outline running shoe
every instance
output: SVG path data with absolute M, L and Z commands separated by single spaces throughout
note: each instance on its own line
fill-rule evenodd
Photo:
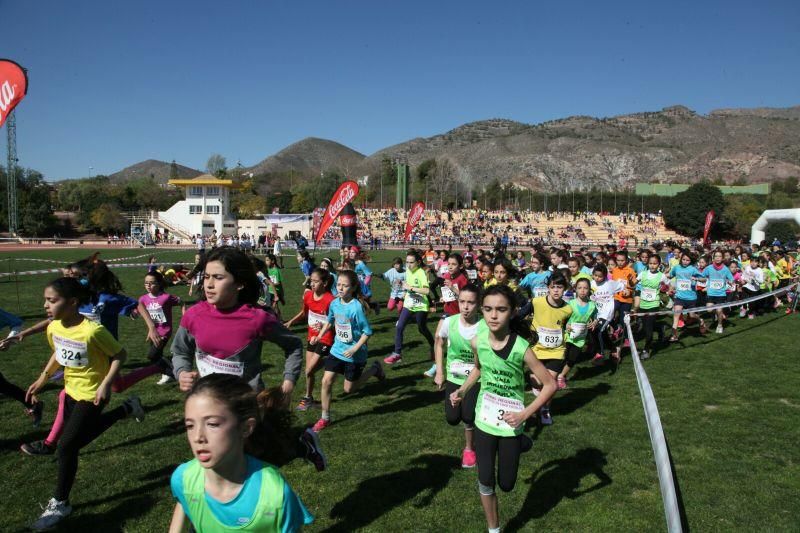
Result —
M 159 385 L 164 385 L 169 383 L 175 381 L 174 377 L 172 375 L 166 374 L 162 374 L 160 378 L 157 382 L 156 384 Z
M 680 317 L 678 324 L 678 328 L 681 328 L 685 327 L 685 322 L 682 317 L 681 319 Z
M 313 407 L 314 402 L 312 397 L 303 397 L 299 402 L 296 408 L 297 411 L 306 411 Z
M 300 441 L 304 446 L 306 450 L 304 458 L 313 464 L 318 472 L 324 471 L 327 466 L 327 460 L 325 455 L 322 450 L 319 438 L 316 432 L 308 428 L 300 435 Z
M 27 455 L 38 456 L 53 455 L 56 450 L 56 446 L 48 445 L 44 440 L 40 440 L 29 443 L 25 443 L 20 446 L 20 450 Z
M 744 319 L 747 314 L 745 308 L 741 308 L 739 312 L 739 317 Z
M 433 364 L 430 368 L 423 373 L 425 376 L 431 378 L 435 377 L 436 373 L 436 368 L 437 370 L 436 364 Z
M 624 341 L 623 346 L 623 347 L 628 348 L 630 348 L 630 340 L 626 338 Z
M 645 360 L 650 358 L 650 352 L 646 350 L 642 350 L 639 354 L 640 361 L 641 360 Z
M 28 415 L 32 417 L 33 421 L 33 426 L 37 428 L 40 424 L 42 417 L 44 402 L 39 400 L 31 409 L 26 410 Z
M 603 364 L 604 360 L 604 356 L 600 353 L 596 353 L 594 357 L 592 359 L 592 364 L 596 366 Z
M 749 320 L 753 320 L 755 317 L 755 315 L 753 314 L 749 314 L 748 317 Z
M 531 393 L 536 397 L 538 397 L 540 395 L 541 391 L 542 390 L 534 386 L 532 386 L 531 389 Z
M 376 360 L 376 361 L 373 362 L 373 366 L 375 369 L 375 376 L 379 381 L 383 381 L 387 378 L 386 377 L 383 367 L 380 362 Z
M 39 519 L 31 525 L 31 529 L 35 531 L 44 531 L 52 528 L 72 512 L 72 508 L 67 501 L 61 501 L 51 498 L 48 502 L 47 506 L 43 508 L 43 512 Z
M 384 363 L 388 365 L 393 365 L 397 363 L 402 362 L 402 357 L 401 355 L 396 353 L 392 353 L 392 354 L 384 359 Z
M 18 328 L 12 328 L 6 338 L 9 338 L 14 337 L 20 334 L 22 330 Z
M 462 468 L 474 468 L 476 464 L 476 454 L 474 450 L 469 450 L 465 448 L 462 452 L 462 456 L 461 463 Z
M 142 422 L 145 418 L 145 412 L 142 405 L 139 397 L 135 395 L 132 395 L 123 402 L 123 406 L 128 414 L 128 416 L 133 416 L 137 422 Z
M 321 418 L 314 424 L 315 425 L 311 428 L 314 433 L 318 433 L 330 425 L 330 420 L 326 420 L 326 419 Z
M 724 330 L 724 329 L 722 325 L 718 325 L 715 330 L 717 334 L 722 334 Z
M 540 421 L 542 425 L 548 426 L 553 424 L 552 416 L 551 416 L 549 408 L 544 407 L 540 409 Z
M 560 375 L 556 378 L 557 390 L 562 390 L 567 388 L 566 378 L 564 376 Z
M 785 312 L 785 314 L 792 314 L 792 310 L 791 308 L 787 308 Z

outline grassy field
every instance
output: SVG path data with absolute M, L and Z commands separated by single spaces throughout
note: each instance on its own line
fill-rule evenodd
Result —
M 800 480 L 800 392 L 796 375 L 799 316 L 774 313 L 752 321 L 735 319 L 722 336 L 688 337 L 683 343 L 665 348 L 645 364 L 657 399 L 674 463 L 689 529 L 705 531 L 797 530 Z M 421 373 L 428 367 L 427 350 L 415 328 L 407 329 L 404 363 L 388 370 L 386 382 L 370 382 L 360 392 L 344 398 L 338 391 L 332 409 L 334 424 L 320 435 L 331 465 L 323 474 L 299 460 L 285 466 L 282 471 L 317 519 L 309 531 L 486 531 L 478 498 L 476 472 L 459 468 L 463 431 L 445 424 L 441 395 Z M 554 426 L 529 429 L 536 442 L 532 451 L 523 456 L 516 489 L 500 496 L 501 522 L 507 531 L 648 531 L 664 529 L 665 524 L 654 462 L 632 365 L 625 360 L 616 373 L 584 363 L 575 370 L 568 389 L 559 393 L 553 404 Z M 182 397 L 175 386 L 156 387 L 154 376 L 129 391 L 141 396 L 148 414 L 145 422 L 121 421 L 84 450 L 71 501 L 75 511 L 61 530 L 110 531 L 165 531 L 174 505 L 168 479 L 175 466 L 191 458 L 182 427 Z M 55 459 L 26 457 L 18 451 L 19 443 L 44 437 L 55 414 L 59 384 L 51 384 L 42 395 L 46 405 L 42 428 L 33 428 L 17 402 L 0 399 L 0 486 L 5 494 L 0 514 L 0 531 L 21 531 L 37 517 L 53 490 L 56 473 Z M 42 289 L 53 274 L 0 278 L 0 307 L 23 317 L 27 326 L 43 318 Z M 7 379 L 26 389 L 49 355 L 44 335 L 0 353 L 0 369 Z M 54 259 L 65 263 L 89 254 L 79 250 L 0 254 L 0 271 L 50 268 L 49 264 L 10 258 Z M 145 328 L 141 320 L 120 320 L 120 339 L 130 353 L 127 370 L 146 364 Z M 383 357 L 391 353 L 396 317 L 385 311 L 371 319 L 375 334 L 369 344 L 371 357 Z M 286 258 L 287 316 L 298 309 L 300 279 L 294 258 Z M 266 383 L 276 384 L 283 368 L 283 356 L 267 342 L 263 356 Z M 141 295 L 145 267 L 116 269 L 129 295 Z M 394 252 L 375 253 L 372 270 L 384 272 Z M 192 260 L 189 252 L 158 253 L 164 263 Z M 104 250 L 102 258 L 141 255 L 141 250 Z M 316 421 L 318 410 L 297 415 L 297 424 L 310 425 Z M 388 286 L 380 280 L 373 282 L 380 299 L 388 295 Z M 181 287 L 172 291 L 184 298 L 188 289 Z

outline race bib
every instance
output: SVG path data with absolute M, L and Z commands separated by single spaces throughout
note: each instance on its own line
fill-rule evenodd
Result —
M 212 374 L 225 374 L 234 375 L 240 377 L 243 375 L 244 366 L 243 362 L 225 360 L 214 357 L 209 354 L 201 352 L 196 352 L 196 359 L 197 367 L 201 377 Z
M 658 300 L 658 290 L 653 288 L 642 288 L 641 293 L 641 300 L 647 302 L 653 302 Z
M 89 363 L 87 347 L 86 343 L 54 335 L 52 338 L 54 344 L 57 362 L 64 367 L 79 368 L 86 367 Z
M 156 308 L 147 308 L 147 311 L 152 320 L 156 324 L 163 324 L 167 322 L 164 310 L 160 305 Z
M 442 300 L 445 302 L 452 302 L 457 300 L 456 296 L 454 292 L 451 288 L 446 286 L 442 286 L 441 289 Z
M 580 339 L 586 336 L 587 328 L 587 324 L 585 323 L 576 322 L 570 324 L 571 332 L 571 337 L 574 339 Z
M 712 290 L 722 290 L 725 286 L 725 280 L 717 279 L 712 279 L 709 283 L 709 288 Z
M 316 331 L 320 331 L 324 325 L 328 320 L 326 315 L 319 314 L 309 310 L 308 313 L 308 327 Z
M 408 293 L 408 296 L 410 300 L 410 306 L 408 307 L 416 307 L 424 305 L 423 299 L 423 295 L 422 295 L 418 293 Z
M 561 329 L 538 327 L 537 329 L 538 339 L 538 343 L 545 348 L 557 348 L 563 344 L 563 332 Z
M 439 267 L 439 274 L 440 276 L 444 276 L 449 270 L 448 265 L 447 266 L 446 264 Z
M 691 291 L 691 280 L 683 279 L 678 279 L 676 282 L 676 289 L 680 292 Z
M 273 284 L 277 285 L 278 283 L 278 281 L 277 276 L 270 275 L 269 277 Z
M 353 338 L 352 327 L 350 323 L 345 323 L 341 324 L 337 322 L 335 326 L 336 335 L 338 340 L 344 343 L 353 343 Z
M 533 295 L 535 298 L 538 297 L 546 296 L 548 293 L 548 287 L 546 286 L 538 286 L 533 288 Z
M 466 272 L 469 280 L 473 281 L 478 278 L 478 274 L 477 270 L 467 270 Z
M 504 421 L 503 416 L 505 413 L 519 412 L 524 409 L 524 405 L 521 401 L 500 396 L 490 393 L 484 393 L 483 395 L 480 415 L 480 420 L 484 423 L 491 426 L 506 430 L 515 430 Z
M 461 361 L 454 361 L 450 363 L 450 371 L 454 376 L 463 377 L 468 377 L 475 367 L 474 363 L 470 363 Z

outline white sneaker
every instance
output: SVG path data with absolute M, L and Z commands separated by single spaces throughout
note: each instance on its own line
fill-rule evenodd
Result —
M 14 337 L 20 334 L 22 330 L 18 328 L 12 328 L 10 331 L 9 335 L 6 337 L 9 338 Z
M 137 422 L 142 422 L 145 417 L 145 412 L 143 408 L 140 400 L 138 396 L 132 395 L 122 403 L 127 408 L 129 415 L 134 417 Z
M 160 379 L 157 381 L 157 385 L 164 385 L 169 383 L 173 381 L 175 381 L 174 377 L 168 374 L 162 374 Z
M 722 334 L 724 330 L 723 326 L 722 325 L 718 325 L 715 331 L 716 331 L 717 334 Z
M 436 368 L 437 370 L 436 364 L 433 364 L 428 370 L 424 372 L 424 375 L 428 377 L 435 377 L 436 373 Z
M 57 524 L 71 513 L 72 507 L 65 501 L 59 501 L 52 497 L 48 502 L 48 503 L 39 519 L 31 525 L 31 529 L 35 531 L 41 531 L 53 528 Z

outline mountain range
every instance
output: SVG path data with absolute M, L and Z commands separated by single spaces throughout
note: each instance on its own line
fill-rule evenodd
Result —
M 684 106 L 671 106 L 655 112 L 644 112 L 605 118 L 577 116 L 531 125 L 506 119 L 491 119 L 465 124 L 445 133 L 425 138 L 417 138 L 379 150 L 368 157 L 335 141 L 313 138 L 302 139 L 243 171 L 257 174 L 290 172 L 299 178 L 318 176 L 321 171 L 336 169 L 351 177 L 378 175 L 383 158 L 405 160 L 413 167 L 428 159 L 448 162 L 451 177 L 474 187 L 495 178 L 540 190 L 564 190 L 596 187 L 620 189 L 636 182 L 694 182 L 704 179 L 720 179 L 726 182 L 766 182 L 800 174 L 800 106 L 784 108 L 720 109 L 703 116 Z M 148 169 L 159 181 L 169 176 L 170 164 L 149 160 L 123 170 L 111 176 L 128 176 Z M 180 177 L 193 177 L 201 172 L 179 165 Z

